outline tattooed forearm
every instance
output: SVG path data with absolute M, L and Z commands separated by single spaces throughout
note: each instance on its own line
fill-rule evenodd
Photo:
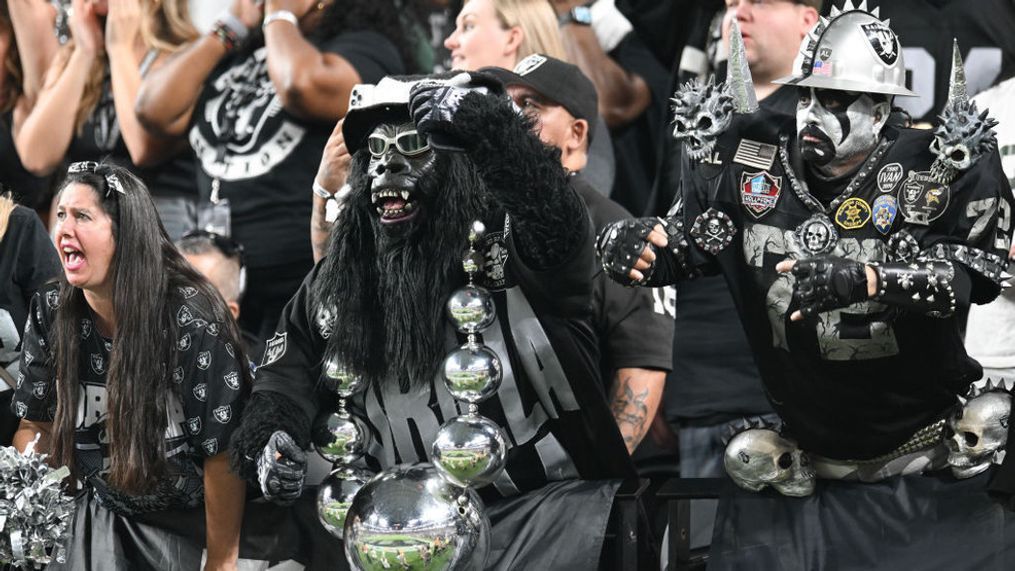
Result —
M 327 244 L 333 224 L 327 221 L 327 200 L 315 195 L 313 198 L 313 205 L 311 219 L 311 237 L 313 257 L 315 263 L 319 261 L 324 255 L 327 248 Z
M 629 452 L 633 452 L 644 437 L 658 408 L 665 379 L 665 372 L 632 368 L 617 370 L 610 399 L 610 408 Z

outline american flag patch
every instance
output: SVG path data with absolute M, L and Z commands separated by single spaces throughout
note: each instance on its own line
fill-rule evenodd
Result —
M 742 139 L 735 154 L 733 162 L 753 167 L 758 169 L 767 170 L 771 168 L 774 162 L 777 151 L 777 146 L 746 139 Z

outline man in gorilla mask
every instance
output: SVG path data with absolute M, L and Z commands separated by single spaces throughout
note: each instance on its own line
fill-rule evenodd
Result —
M 567 549 L 577 557 L 598 553 L 617 482 L 582 482 L 634 475 L 629 459 L 598 382 L 596 341 L 589 318 L 594 239 L 583 201 L 569 185 L 557 151 L 543 145 L 491 76 L 458 72 L 435 78 L 390 78 L 354 89 L 342 132 L 352 157 L 348 182 L 351 188 L 335 223 L 326 255 L 284 310 L 276 335 L 269 341 L 243 422 L 232 447 L 239 473 L 258 483 L 267 499 L 286 504 L 300 497 L 313 420 L 334 411 L 337 398 L 322 382 L 322 363 L 335 363 L 367 379 L 367 389 L 348 399 L 348 409 L 367 424 L 369 435 L 359 467 L 375 472 L 398 464 L 427 462 L 439 426 L 460 413 L 441 377 L 443 356 L 466 341 L 444 317 L 448 295 L 466 282 L 462 262 L 472 221 L 482 221 L 487 229 L 477 248 L 485 257 L 475 281 L 492 292 L 498 319 L 483 334 L 483 341 L 500 355 L 504 380 L 495 396 L 479 405 L 479 412 L 503 427 L 508 438 L 507 467 L 492 484 L 480 489 L 494 523 L 494 536 L 506 543 L 558 536 L 540 529 L 566 518 L 575 529 Z M 515 505 L 553 505 L 558 518 L 528 518 Z M 546 563 L 563 555 L 551 549 L 542 550 Z M 525 524 L 525 535 L 502 530 Z

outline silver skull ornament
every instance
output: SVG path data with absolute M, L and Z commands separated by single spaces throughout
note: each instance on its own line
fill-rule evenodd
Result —
M 717 139 L 731 124 L 734 108 L 734 100 L 724 84 L 716 85 L 710 78 L 705 84 L 695 78 L 681 87 L 672 98 L 674 117 L 673 138 L 684 142 L 689 158 L 699 160 L 711 155 Z
M 948 462 L 955 477 L 960 479 L 974 476 L 987 470 L 998 452 L 1004 450 L 1007 441 L 1009 417 L 1011 412 L 1012 396 L 1007 391 L 994 389 L 986 391 L 971 397 L 963 406 L 957 407 L 947 420 L 945 431 L 945 443 L 949 451 Z
M 727 473 L 737 485 L 750 491 L 760 491 L 767 486 L 771 486 L 784 496 L 803 497 L 812 494 L 815 488 L 815 473 L 807 456 L 793 440 L 784 437 L 774 430 L 767 428 L 752 428 L 738 433 L 729 440 L 724 453 L 724 465 Z

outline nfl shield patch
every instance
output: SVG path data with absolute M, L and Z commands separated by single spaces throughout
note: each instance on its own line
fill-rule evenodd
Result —
M 894 196 L 886 194 L 878 197 L 873 204 L 873 223 L 876 229 L 884 235 L 888 235 L 891 229 L 898 212 L 898 202 Z
M 222 424 L 227 424 L 231 420 L 232 416 L 231 405 L 223 405 L 213 410 L 213 415 L 216 421 Z
M 747 211 L 756 219 L 761 218 L 775 208 L 781 191 L 781 177 L 774 177 L 766 171 L 754 173 L 743 172 L 741 182 L 741 194 L 742 202 Z
M 275 362 L 283 356 L 287 349 L 287 333 L 281 333 L 277 332 L 266 342 L 264 357 L 262 362 L 262 366 L 268 365 Z

